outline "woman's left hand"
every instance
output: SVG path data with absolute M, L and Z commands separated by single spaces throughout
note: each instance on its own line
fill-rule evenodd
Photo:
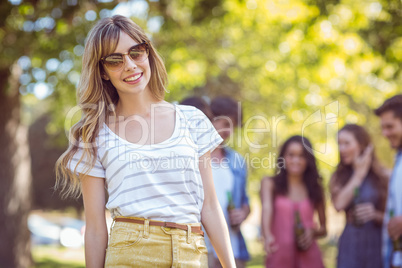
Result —
M 389 234 L 392 239 L 399 239 L 399 238 L 402 234 L 402 216 L 396 216 L 390 219 L 387 227 L 388 231 Z
M 368 202 L 366 203 L 357 204 L 354 209 L 354 212 L 356 219 L 358 222 L 363 224 L 370 221 L 375 220 L 376 210 L 373 204 Z
M 297 242 L 300 248 L 304 250 L 307 250 L 311 245 L 314 239 L 314 230 L 309 228 L 306 228 L 303 235 L 301 236 Z

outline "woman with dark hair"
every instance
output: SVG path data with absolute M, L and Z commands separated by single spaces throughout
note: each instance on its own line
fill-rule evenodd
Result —
M 363 127 L 353 124 L 347 124 L 338 133 L 338 139 L 340 155 L 340 161 L 330 181 L 330 192 L 334 206 L 337 211 L 345 211 L 346 215 L 346 225 L 339 241 L 337 267 L 346 268 L 353 267 L 370 268 L 382 268 L 381 253 L 381 226 L 384 213 L 387 190 L 387 184 L 388 178 L 387 171 L 381 166 L 374 153 L 369 134 Z
M 300 136 L 292 136 L 282 146 L 277 162 L 277 174 L 273 177 L 267 177 L 262 180 L 261 187 L 262 215 L 262 232 L 264 240 L 264 248 L 267 254 L 266 267 L 297 268 L 320 268 L 324 267 L 320 250 L 316 244 L 315 239 L 326 235 L 326 222 L 323 190 L 321 184 L 321 178 L 318 172 L 315 158 L 312 152 L 312 146 L 308 139 Z M 318 214 L 320 226 L 316 228 L 313 218 L 316 211 Z

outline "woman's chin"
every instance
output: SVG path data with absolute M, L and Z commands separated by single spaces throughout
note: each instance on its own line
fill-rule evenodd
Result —
M 287 169 L 288 174 L 294 176 L 302 176 L 304 172 L 303 170 L 296 168 L 294 169 Z
M 342 164 L 348 166 L 352 165 L 352 160 L 348 159 L 342 159 L 340 160 Z

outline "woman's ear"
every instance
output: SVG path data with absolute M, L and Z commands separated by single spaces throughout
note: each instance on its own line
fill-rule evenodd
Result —
M 109 76 L 105 73 L 103 72 L 101 75 L 102 79 L 106 80 L 110 80 Z

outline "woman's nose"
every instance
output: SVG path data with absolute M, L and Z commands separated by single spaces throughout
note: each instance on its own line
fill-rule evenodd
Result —
M 135 69 L 136 69 L 137 65 L 133 59 L 128 55 L 124 55 L 125 59 L 125 69 L 128 71 L 130 68 Z

